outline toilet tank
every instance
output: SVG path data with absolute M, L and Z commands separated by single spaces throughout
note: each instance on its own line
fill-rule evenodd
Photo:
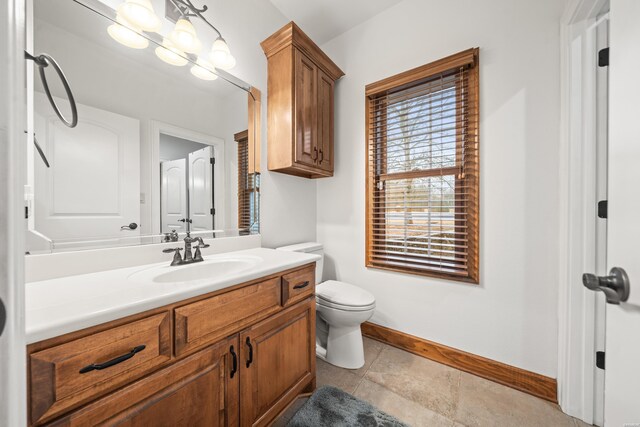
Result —
M 295 252 L 311 253 L 322 256 L 321 259 L 316 262 L 316 284 L 322 283 L 323 262 L 324 260 L 323 247 L 321 243 L 315 242 L 306 242 L 297 244 L 280 247 L 275 249 L 279 250 Z

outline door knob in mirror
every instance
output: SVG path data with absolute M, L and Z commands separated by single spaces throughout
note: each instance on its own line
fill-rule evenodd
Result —
M 133 222 L 129 224 L 124 226 L 121 226 L 121 230 L 134 230 L 138 228 L 138 224 L 134 222 Z
M 624 269 L 617 267 L 613 267 L 610 271 L 609 276 L 597 276 L 593 274 L 585 273 L 582 278 L 583 284 L 586 288 L 596 291 L 600 290 L 604 292 L 606 297 L 607 303 L 614 304 L 619 304 L 628 300 L 630 291 L 630 284 L 629 279 Z

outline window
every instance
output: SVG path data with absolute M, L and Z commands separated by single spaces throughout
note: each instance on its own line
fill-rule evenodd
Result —
M 477 283 L 479 274 L 479 242 L 478 69 L 478 49 L 471 49 L 367 86 L 366 91 L 367 144 L 366 265 L 370 267 Z
M 234 139 L 237 143 L 238 169 L 238 228 L 241 234 L 248 234 L 258 232 L 258 213 L 257 194 L 259 186 L 259 173 L 249 173 L 249 155 L 248 130 L 234 134 Z

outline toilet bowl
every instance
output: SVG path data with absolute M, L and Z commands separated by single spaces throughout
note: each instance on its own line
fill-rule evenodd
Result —
M 316 265 L 316 353 L 318 357 L 336 366 L 349 369 L 358 369 L 364 365 L 364 354 L 361 330 L 360 325 L 371 318 L 375 310 L 375 298 L 371 293 L 352 284 L 333 280 L 322 282 L 322 275 L 323 257 Z M 312 253 L 323 256 L 322 245 L 314 242 L 305 243 L 277 248 L 281 250 Z

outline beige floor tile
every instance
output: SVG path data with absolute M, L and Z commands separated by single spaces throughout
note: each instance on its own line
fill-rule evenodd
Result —
M 374 382 L 364 379 L 360 384 L 355 392 L 355 396 L 372 404 L 383 411 L 414 427 L 431 426 L 438 427 L 442 426 L 445 427 L 454 426 L 454 422 L 446 417 L 428 409 L 413 401 L 403 397 L 380 385 Z
M 352 394 L 361 380 L 361 376 L 358 375 L 349 370 L 339 368 L 317 358 L 316 368 L 317 382 L 317 388 L 326 385 L 330 385 L 341 389 Z
M 557 405 L 499 384 L 465 373 L 461 373 L 459 402 L 454 419 L 458 422 L 467 426 L 510 426 L 525 427 L 529 426 L 560 427 L 575 427 L 573 419 L 560 411 Z
M 577 427 L 593 427 L 592 425 L 575 418 L 572 418 L 574 423 L 574 426 Z
M 455 369 L 389 346 L 385 346 L 366 374 L 365 379 L 375 382 L 398 394 L 446 417 L 453 418 L 458 402 L 458 391 L 461 372 Z
M 363 336 L 364 352 L 365 358 L 365 362 L 364 366 L 358 369 L 349 371 L 362 377 L 370 367 L 375 360 L 377 359 L 385 344 L 375 340 Z

